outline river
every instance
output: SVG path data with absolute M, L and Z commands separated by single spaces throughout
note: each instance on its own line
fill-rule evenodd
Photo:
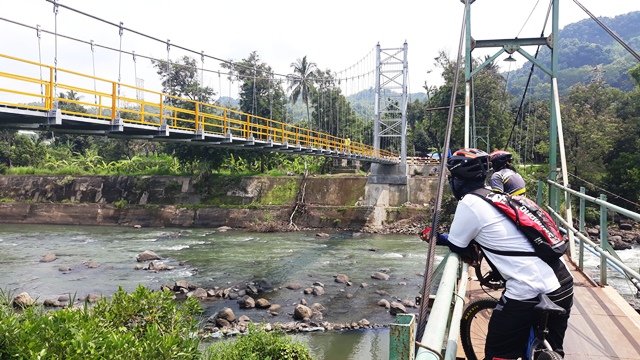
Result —
M 390 324 L 394 318 L 376 302 L 382 297 L 374 292 L 383 289 L 390 294 L 386 299 L 413 299 L 419 292 L 426 259 L 426 245 L 413 236 L 340 233 L 331 233 L 329 238 L 317 237 L 315 232 L 267 233 L 252 233 L 235 230 L 220 232 L 210 229 L 174 229 L 107 227 L 16 225 L 3 225 L 0 229 L 0 288 L 14 294 L 25 291 L 41 300 L 71 293 L 78 299 L 90 293 L 111 295 L 119 286 L 131 292 L 139 283 L 155 290 L 162 285 L 183 279 L 206 288 L 223 287 L 264 279 L 275 288 L 263 296 L 273 303 L 280 304 L 284 310 L 276 318 L 261 310 L 240 310 L 235 300 L 204 300 L 204 319 L 224 307 L 230 307 L 239 315 L 248 315 L 253 321 L 290 322 L 294 305 L 303 297 L 310 303 L 318 302 L 325 306 L 324 320 L 335 323 L 356 322 L 364 318 L 374 324 Z M 317 333 L 296 335 L 296 339 L 307 343 L 316 359 L 386 359 L 388 351 L 388 328 L 370 330 Z M 145 250 L 152 250 L 162 256 L 168 265 L 175 266 L 174 270 L 159 272 L 136 270 L 136 255 Z M 320 296 L 304 295 L 301 290 L 295 291 L 284 288 L 287 283 L 297 282 L 309 288 L 317 280 L 325 285 L 325 294 Z M 640 248 L 619 252 L 630 267 L 640 268 Z M 636 293 L 614 273 L 610 273 L 613 283 L 630 301 Z M 349 276 L 353 286 L 335 283 L 333 276 L 341 272 Z M 389 274 L 391 279 L 384 281 L 371 279 L 371 274 L 381 270 Z M 48 252 L 56 253 L 57 260 L 47 263 L 40 262 L 41 257 Z M 586 259 L 595 273 L 596 260 Z M 94 261 L 100 266 L 92 269 L 85 264 Z M 70 267 L 70 271 L 60 271 L 60 267 Z

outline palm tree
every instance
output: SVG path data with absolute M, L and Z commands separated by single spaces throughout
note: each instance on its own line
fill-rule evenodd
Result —
M 297 59 L 296 63 L 291 63 L 291 67 L 293 68 L 293 73 L 288 76 L 289 85 L 288 90 L 291 90 L 290 101 L 295 104 L 300 96 L 304 102 L 305 102 L 309 124 L 311 124 L 311 120 L 309 110 L 309 94 L 313 89 L 315 76 L 316 64 L 312 62 L 308 62 L 306 55 L 301 59 Z

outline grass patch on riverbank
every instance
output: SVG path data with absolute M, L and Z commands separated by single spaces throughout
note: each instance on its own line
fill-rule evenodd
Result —
M 193 297 L 181 302 L 173 300 L 173 293 L 168 291 L 155 291 L 139 286 L 134 292 L 128 293 L 120 288 L 110 299 L 104 298 L 92 306 L 70 307 L 48 311 L 37 305 L 14 309 L 10 295 L 0 291 L 0 359 L 32 359 L 101 360 L 105 359 L 144 360 L 170 359 L 243 360 L 273 359 L 312 360 L 308 348 L 280 332 L 267 332 L 251 324 L 248 333 L 233 340 L 217 342 L 209 347 L 203 355 L 199 349 L 200 341 L 198 334 L 198 318 L 201 312 L 200 303 Z
M 312 360 L 309 350 L 301 343 L 294 341 L 283 333 L 279 332 L 267 332 L 250 323 L 247 335 L 242 336 L 236 339 L 224 341 L 214 344 L 205 352 L 204 359 L 209 360 L 251 360 L 274 359 L 303 360 Z
M 110 299 L 102 299 L 93 306 L 85 306 L 81 308 L 66 308 L 55 311 L 46 311 L 37 305 L 21 310 L 14 310 L 7 298 L 1 299 L 0 310 L 0 358 L 49 359 L 199 359 L 201 355 L 198 350 L 199 339 L 194 335 L 197 330 L 196 316 L 201 312 L 200 304 L 194 299 L 189 299 L 181 303 L 174 302 L 172 292 L 153 292 L 141 286 L 131 293 L 127 293 L 120 288 Z

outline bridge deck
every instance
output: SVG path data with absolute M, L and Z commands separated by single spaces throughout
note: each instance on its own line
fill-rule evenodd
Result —
M 606 359 L 631 360 L 640 360 L 640 316 L 615 290 L 608 286 L 601 287 L 594 284 L 572 264 L 569 264 L 574 277 L 574 303 L 565 340 L 565 359 L 572 360 L 602 360 Z M 467 299 L 486 297 L 485 293 L 480 287 L 474 274 L 470 272 L 469 288 Z M 458 359 L 465 359 L 464 353 L 460 347 L 458 353 Z M 499 293 L 493 292 L 494 296 L 498 297 Z

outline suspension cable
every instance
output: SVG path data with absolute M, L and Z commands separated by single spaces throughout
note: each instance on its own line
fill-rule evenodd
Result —
M 622 200 L 628 203 L 633 205 L 638 208 L 640 208 L 640 204 L 632 201 L 621 196 L 611 192 L 597 185 L 575 175 L 571 173 L 568 173 L 568 175 L 573 177 L 589 185 L 593 188 L 597 190 L 599 190 L 608 194 L 614 197 L 614 198 Z
M 522 111 L 523 106 L 527 93 L 534 71 L 535 67 L 535 63 L 532 63 L 527 80 L 521 99 L 519 107 L 510 131 L 509 136 L 503 148 L 505 149 L 509 146 L 513 132 Z M 540 37 L 544 37 L 544 29 L 546 28 L 550 15 L 552 7 L 552 3 L 550 3 L 548 8 L 547 13 L 543 27 Z M 540 50 L 540 46 L 537 46 L 535 54 L 533 59 L 537 59 Z
M 40 65 L 39 64 L 40 83 L 41 95 L 44 95 L 44 84 L 41 82 L 43 81 L 42 68 L 41 63 L 42 65 L 41 48 L 41 29 L 39 25 L 37 25 L 36 28 L 36 32 L 38 47 L 38 61 Z
M 94 104 L 98 104 L 97 95 L 97 83 L 96 79 L 95 62 L 95 49 L 93 40 L 90 40 L 90 47 L 92 62 L 93 86 L 94 84 Z M 135 57 L 134 60 L 135 62 Z
M 445 165 L 447 161 L 453 122 L 454 110 L 461 65 L 461 60 L 465 36 L 466 20 L 466 14 L 469 6 L 469 0 L 465 0 L 465 7 L 463 12 L 458 51 L 456 62 L 455 73 L 452 86 L 445 138 L 444 149 L 438 175 L 438 188 L 435 200 L 432 224 L 432 230 L 429 237 L 428 253 L 424 276 L 422 291 L 422 298 L 419 315 L 419 325 L 417 335 L 417 339 L 421 339 L 423 334 L 427 319 L 427 314 L 429 310 L 429 297 L 434 278 L 433 274 L 433 267 L 435 259 L 436 240 L 434 236 L 439 225 L 441 206 L 445 182 Z
M 59 5 L 56 0 L 52 0 L 53 2 L 54 24 L 54 87 L 52 96 L 54 100 L 53 105 L 53 109 L 57 109 L 58 107 L 57 88 L 58 90 L 58 70 L 57 66 L 58 62 L 58 39 L 57 32 Z
M 123 22 L 120 22 L 119 27 L 119 47 L 118 70 L 118 83 L 117 87 L 118 105 L 118 109 L 122 108 L 121 107 L 121 73 L 122 51 L 122 46 L 123 32 L 124 34 L 123 27 Z M 119 109 L 116 115 L 116 119 L 120 117 L 120 112 Z

